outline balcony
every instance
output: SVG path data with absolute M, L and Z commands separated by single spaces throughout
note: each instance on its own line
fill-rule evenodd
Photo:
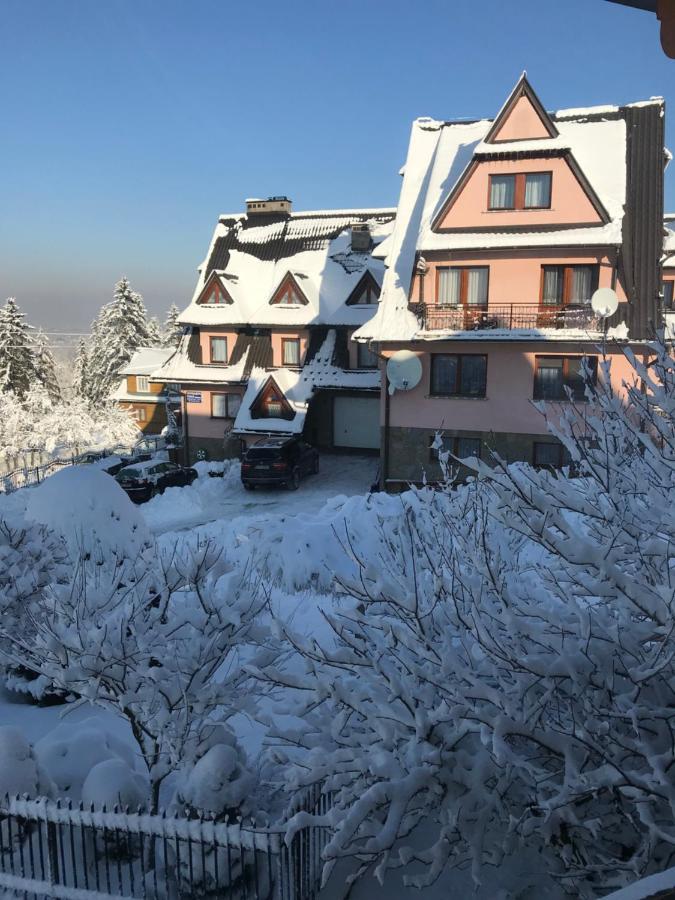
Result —
M 600 320 L 590 307 L 585 305 L 572 305 L 548 308 L 535 304 L 514 303 L 483 306 L 456 306 L 433 304 L 421 304 L 411 305 L 411 309 L 419 318 L 422 330 L 427 331 L 438 331 L 555 330 L 569 329 L 596 332 L 602 329 Z

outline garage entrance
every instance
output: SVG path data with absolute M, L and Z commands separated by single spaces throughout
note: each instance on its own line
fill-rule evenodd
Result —
M 379 397 L 371 397 L 335 396 L 333 404 L 333 443 L 336 448 L 371 449 L 380 449 Z

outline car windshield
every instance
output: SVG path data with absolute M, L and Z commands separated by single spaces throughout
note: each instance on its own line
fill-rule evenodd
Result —
M 117 477 L 121 480 L 126 479 L 137 479 L 141 477 L 142 473 L 137 469 L 125 468 L 119 473 Z

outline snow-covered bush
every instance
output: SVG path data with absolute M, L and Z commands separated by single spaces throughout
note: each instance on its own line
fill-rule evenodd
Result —
M 20 729 L 10 725 L 0 725 L 0 796 L 10 795 L 10 797 L 26 794 L 32 798 L 41 797 L 52 797 L 55 793 L 55 786 Z
M 133 770 L 123 760 L 112 758 L 101 762 L 92 767 L 82 785 L 81 799 L 84 804 L 99 809 L 106 807 L 109 811 L 117 807 L 134 811 L 146 808 L 150 791 L 150 787 L 147 777 Z
M 361 541 L 347 540 L 344 573 L 337 572 L 348 600 L 329 617 L 334 644 L 289 635 L 305 660 L 306 674 L 269 669 L 260 676 L 305 698 L 303 727 L 276 728 L 277 736 L 306 754 L 292 769 L 298 787 L 321 782 L 333 795 L 333 808 L 323 820 L 335 829 L 327 850 L 329 860 L 355 856 L 382 878 L 387 868 L 403 868 L 409 883 L 425 888 L 454 868 L 471 868 L 477 884 L 488 867 L 512 866 L 522 852 L 540 859 L 540 867 L 521 866 L 511 896 L 591 896 L 667 864 L 675 843 L 675 795 L 671 775 L 675 760 L 675 585 L 672 578 L 675 477 L 674 364 L 665 347 L 653 345 L 650 366 L 633 359 L 636 379 L 623 396 L 612 394 L 607 377 L 589 391 L 583 414 L 572 406 L 549 425 L 566 445 L 577 477 L 515 465 L 475 463 L 478 479 L 454 492 L 413 491 L 401 499 L 401 521 Z M 291 824 L 294 829 L 313 817 L 300 813 Z
M 269 644 L 268 631 L 258 620 L 266 598 L 246 572 L 230 573 L 223 554 L 208 543 L 198 548 L 178 547 L 159 561 L 154 554 L 104 556 L 80 555 L 66 584 L 49 586 L 41 593 L 36 635 L 28 647 L 0 625 L 0 633 L 12 646 L 14 655 L 21 654 L 28 664 L 64 689 L 126 718 L 146 766 L 151 785 L 150 810 L 159 810 L 161 784 L 172 771 L 197 762 L 209 745 L 215 726 L 237 713 L 255 711 L 254 700 L 244 688 L 247 677 L 243 663 L 245 654 L 260 664 L 276 652 Z

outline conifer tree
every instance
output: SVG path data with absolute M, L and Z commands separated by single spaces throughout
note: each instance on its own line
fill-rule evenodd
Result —
M 35 340 L 34 359 L 35 374 L 38 380 L 46 390 L 49 397 L 52 402 L 58 401 L 61 397 L 61 390 L 58 379 L 56 368 L 56 363 L 46 336 L 40 329 Z
M 148 346 L 162 346 L 162 335 L 160 323 L 156 316 L 148 320 L 148 331 L 149 335 Z
M 78 397 L 86 397 L 86 392 L 88 380 L 88 368 L 89 364 L 87 346 L 84 338 L 80 338 L 76 357 L 74 363 L 74 367 L 72 383 L 73 390 Z
M 33 347 L 29 326 L 15 299 L 9 297 L 4 306 L 0 308 L 0 390 L 13 392 L 19 399 L 23 399 L 29 389 L 35 374 Z
M 139 348 L 150 345 L 152 338 L 147 319 L 147 312 L 141 295 L 133 291 L 127 278 L 123 277 L 116 285 L 113 300 L 102 308 L 93 326 L 92 338 L 88 360 L 88 376 L 86 386 L 86 395 L 92 403 L 100 403 L 108 398 L 111 392 L 119 381 L 119 371 Z
M 177 347 L 182 335 L 183 327 L 178 323 L 179 311 L 176 305 L 173 303 L 167 313 L 163 328 L 163 345 L 166 347 Z

